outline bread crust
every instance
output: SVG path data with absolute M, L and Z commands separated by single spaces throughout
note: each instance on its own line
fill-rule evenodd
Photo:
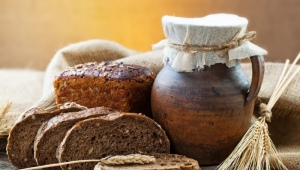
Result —
M 137 153 L 143 153 L 147 154 L 154 153 L 169 153 L 170 149 L 170 143 L 165 133 L 158 124 L 157 124 L 151 119 L 143 115 L 131 113 L 114 113 L 98 118 L 92 118 L 81 121 L 72 127 L 67 133 L 60 145 L 57 151 L 57 157 L 60 163 L 73 160 L 90 159 L 99 159 L 111 155 L 123 155 Z M 73 168 L 71 169 L 93 169 L 94 165 L 93 163 L 86 163 L 82 164 L 62 166 L 63 169 Z

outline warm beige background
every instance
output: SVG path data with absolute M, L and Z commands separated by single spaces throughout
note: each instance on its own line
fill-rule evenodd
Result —
M 29 67 L 44 70 L 51 58 L 59 48 L 71 43 L 94 38 L 106 39 L 116 41 L 130 48 L 142 51 L 150 50 L 152 44 L 164 38 L 161 26 L 161 17 L 164 15 L 170 15 L 190 17 L 200 17 L 212 13 L 233 13 L 249 18 L 249 30 L 256 30 L 258 34 L 255 43 L 267 49 L 270 52 L 266 59 L 270 61 L 283 61 L 286 57 L 294 58 L 300 50 L 300 0 L 249 0 L 245 1 L 239 0 L 0 0 L 0 68 L 14 67 Z

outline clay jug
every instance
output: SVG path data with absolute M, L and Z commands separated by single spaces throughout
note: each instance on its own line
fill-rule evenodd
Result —
M 252 117 L 255 99 L 259 91 L 263 77 L 263 57 L 258 56 L 251 57 L 253 69 L 253 74 L 251 87 L 247 76 L 240 65 L 228 69 L 225 64 L 217 64 L 199 71 L 179 73 L 173 70 L 169 65 L 165 65 L 157 76 L 152 89 L 151 104 L 152 102 L 152 112 L 154 120 L 158 122 L 166 132 L 171 142 L 171 148 L 172 152 L 182 154 L 195 159 L 201 164 L 219 164 L 228 156 L 237 144 L 249 127 Z
M 220 164 L 233 150 L 250 126 L 254 108 L 255 100 L 260 89 L 263 78 L 264 70 L 264 65 L 263 56 L 259 55 L 255 55 L 250 57 L 252 64 L 252 80 L 250 81 L 238 61 L 233 66 L 229 67 L 224 63 L 218 63 L 188 72 L 179 71 L 173 68 L 169 61 L 171 57 L 166 59 L 163 68 L 156 77 L 152 90 L 151 98 L 152 112 L 154 120 L 166 131 L 171 143 L 171 151 L 174 153 L 182 154 L 195 159 L 202 165 Z M 176 29 L 171 28 L 168 32 Z M 189 57 L 198 57 L 196 56 L 186 56 Z

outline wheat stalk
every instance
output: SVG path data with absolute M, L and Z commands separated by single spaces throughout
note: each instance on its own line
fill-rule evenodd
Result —
M 3 120 L 5 116 L 8 112 L 12 104 L 13 103 L 8 101 L 0 105 L 0 137 L 3 136 L 3 137 L 5 136 L 6 137 L 10 129 L 8 126 L 7 122 L 2 122 L 6 120 Z
M 33 167 L 22 169 L 20 170 L 36 170 L 46 168 L 48 168 L 60 166 L 74 164 L 82 163 L 95 162 L 99 162 L 108 165 L 116 165 L 135 164 L 144 164 L 155 163 L 156 161 L 155 157 L 153 156 L 137 154 L 132 154 L 128 155 L 124 155 L 110 156 L 100 159 L 81 160 L 72 161 L 68 162 L 58 163 L 45 165 L 41 166 Z
M 242 169 L 253 170 L 270 170 L 273 168 L 281 170 L 287 170 L 287 169 L 280 159 L 277 152 L 276 148 L 269 135 L 268 126 L 266 121 L 270 121 L 272 114 L 271 110 L 274 105 L 296 75 L 300 70 L 300 66 L 292 73 L 294 67 L 300 58 L 300 52 L 288 70 L 289 60 L 286 61 L 283 70 L 267 105 L 262 102 L 260 106 L 260 111 L 261 115 L 258 119 L 248 130 L 236 147 L 223 163 L 219 164 L 218 170 L 238 170 Z

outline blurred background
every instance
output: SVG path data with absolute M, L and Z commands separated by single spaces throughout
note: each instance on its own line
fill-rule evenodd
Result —
M 209 14 L 216 13 L 233 13 L 248 18 L 249 22 L 248 29 L 257 31 L 257 37 L 254 42 L 265 49 L 270 53 L 266 57 L 266 61 L 282 62 L 287 58 L 293 59 L 300 50 L 300 0 L 248 0 L 244 1 L 238 0 L 21 0 L 0 0 L 0 68 L 32 68 L 40 70 L 44 70 L 51 59 L 57 50 L 69 44 L 90 39 L 103 39 L 115 41 L 129 48 L 143 52 L 151 50 L 151 45 L 164 38 L 161 23 L 161 17 L 164 15 L 170 15 L 188 17 L 202 17 Z

